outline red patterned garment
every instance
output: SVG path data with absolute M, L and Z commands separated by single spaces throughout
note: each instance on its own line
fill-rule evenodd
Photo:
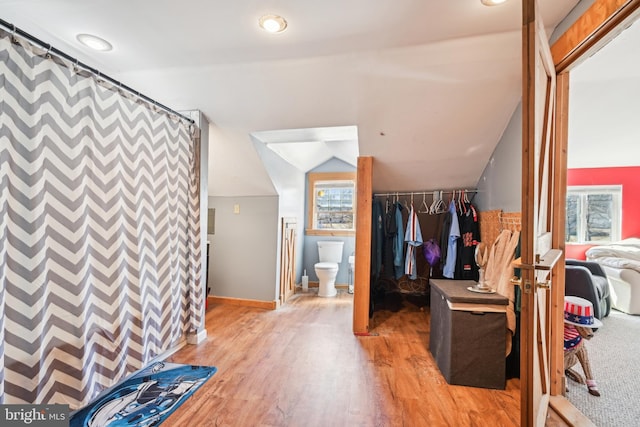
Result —
M 575 347 L 581 342 L 582 338 L 577 330 L 574 326 L 565 323 L 564 328 L 564 351 L 570 350 Z

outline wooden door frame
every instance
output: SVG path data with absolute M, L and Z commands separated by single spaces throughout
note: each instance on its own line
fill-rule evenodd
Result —
M 614 38 L 630 23 L 637 19 L 640 12 L 640 0 L 596 0 L 567 30 L 550 48 L 556 70 L 556 115 L 554 121 L 556 144 L 554 167 L 555 178 L 558 184 L 554 193 L 554 202 L 558 208 L 553 221 L 554 225 L 553 236 L 554 246 L 565 250 L 564 236 L 566 216 L 565 208 L 567 172 L 568 128 L 570 73 L 572 69 Z M 564 279 L 564 263 L 560 264 L 553 281 L 555 288 L 552 294 L 553 314 L 551 376 L 551 395 L 550 406 L 570 425 L 578 425 L 585 422 L 585 418 L 564 396 L 563 341 L 563 303 L 565 286 Z

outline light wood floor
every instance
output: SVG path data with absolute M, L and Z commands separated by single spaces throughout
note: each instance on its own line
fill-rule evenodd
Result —
M 295 295 L 285 306 L 275 311 L 228 305 L 213 305 L 207 312 L 208 341 L 198 346 L 188 346 L 169 358 L 171 362 L 217 366 L 218 372 L 205 384 L 162 425 L 169 426 L 488 426 L 519 426 L 519 379 L 508 380 L 506 391 L 447 385 L 428 350 L 429 330 L 428 306 L 425 312 L 411 305 L 397 313 L 375 312 L 375 330 L 380 336 L 356 337 L 351 333 L 353 296 L 341 291 L 337 298 L 323 299 L 312 293 Z

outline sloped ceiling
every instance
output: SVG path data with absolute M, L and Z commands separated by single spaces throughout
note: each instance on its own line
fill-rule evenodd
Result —
M 357 126 L 359 155 L 375 156 L 374 190 L 379 191 L 474 187 L 520 98 L 521 1 L 511 0 L 501 6 L 485 7 L 477 0 L 334 0 L 312 1 L 290 0 L 194 0 L 172 1 L 142 0 L 0 0 L 0 17 L 175 110 L 201 109 L 211 122 L 209 188 L 210 195 L 232 196 L 276 194 L 251 140 L 251 134 L 269 131 L 344 126 Z M 552 29 L 575 5 L 578 0 L 539 0 L 546 25 Z M 256 27 L 259 16 L 269 13 L 282 14 L 290 24 L 285 32 L 272 36 Z M 93 33 L 110 41 L 115 49 L 109 53 L 92 52 L 75 42 L 77 33 Z
M 338 126 L 340 127 L 296 129 L 255 132 L 251 135 L 257 140 L 261 142 L 289 163 L 294 166 L 302 172 L 307 172 L 335 157 L 353 166 L 357 166 L 358 148 L 357 126 Z

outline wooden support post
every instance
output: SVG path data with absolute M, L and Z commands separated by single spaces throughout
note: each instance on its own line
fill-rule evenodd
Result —
M 357 335 L 364 335 L 369 333 L 370 284 L 371 246 L 372 202 L 372 195 L 373 157 L 358 157 L 357 170 L 356 201 L 356 232 L 355 255 L 354 287 L 353 332 Z

